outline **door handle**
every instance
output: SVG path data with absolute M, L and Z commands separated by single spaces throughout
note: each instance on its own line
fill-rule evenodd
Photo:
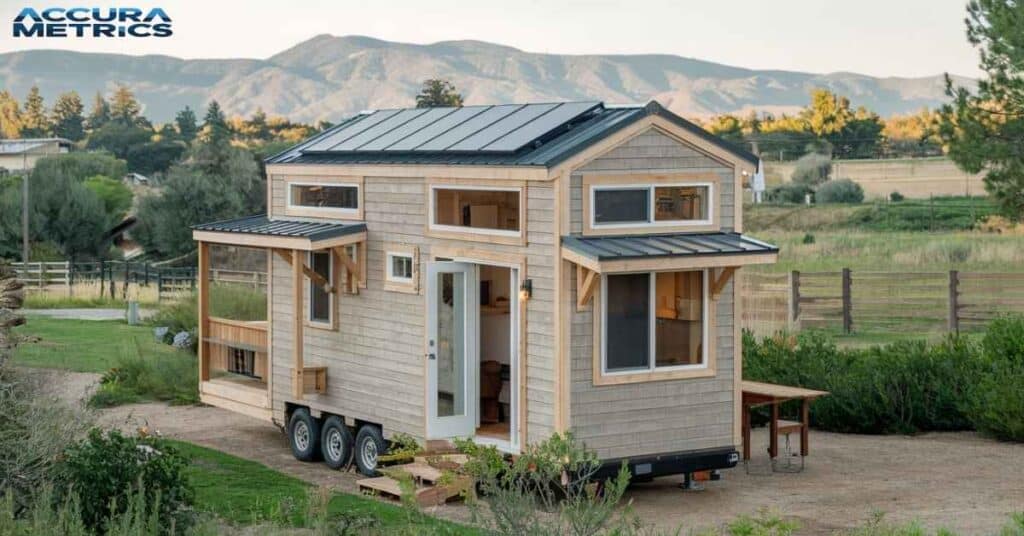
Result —
M 427 356 L 429 360 L 436 360 L 436 354 L 434 353 L 428 353 Z

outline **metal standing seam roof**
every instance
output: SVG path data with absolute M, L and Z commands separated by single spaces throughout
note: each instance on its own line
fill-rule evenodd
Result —
M 756 239 L 736 233 L 725 232 L 685 234 L 680 233 L 625 236 L 587 236 L 571 235 L 562 237 L 562 245 L 583 256 L 599 261 L 665 257 L 674 257 L 698 255 L 703 256 L 746 254 L 769 254 L 779 252 L 778 247 Z
M 382 110 L 355 116 L 321 134 L 267 159 L 268 163 L 351 164 L 426 164 L 451 165 L 553 166 L 626 126 L 649 115 L 658 115 L 701 138 L 720 146 L 756 166 L 759 159 L 751 153 L 709 133 L 698 126 L 668 111 L 654 101 L 646 105 L 606 107 L 602 102 L 583 101 L 558 103 L 393 110 Z
M 278 219 L 270 220 L 265 214 L 241 218 L 200 224 L 192 226 L 192 230 L 203 231 L 237 233 L 294 238 L 306 238 L 312 241 L 329 239 L 366 231 L 366 224 L 362 222 L 338 222 L 326 223 Z

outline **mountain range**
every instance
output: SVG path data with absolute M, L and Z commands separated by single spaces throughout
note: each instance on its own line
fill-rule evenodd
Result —
M 423 45 L 392 42 L 367 37 L 319 35 L 266 59 L 182 59 L 168 56 L 83 53 L 58 50 L 32 50 L 0 54 L 0 86 L 21 98 L 36 84 L 50 103 L 61 92 L 77 90 L 88 105 L 97 91 L 109 92 L 120 82 L 130 87 L 143 105 L 145 115 L 155 122 L 169 121 L 185 105 L 201 110 L 213 98 L 231 115 L 248 115 L 258 109 L 298 121 L 337 120 L 362 110 L 412 106 L 421 82 L 429 77 L 451 79 L 469 104 L 599 99 L 609 103 L 636 103 L 655 99 L 676 113 L 689 117 L 753 110 L 789 113 L 807 104 L 811 89 L 823 86 L 848 97 L 856 107 L 862 105 L 886 116 L 937 106 L 945 101 L 943 74 L 920 78 L 878 77 L 842 72 L 824 74 L 742 68 L 673 55 L 565 55 L 533 53 L 502 45 L 477 41 L 449 41 Z M 957 84 L 972 86 L 972 79 L 953 77 Z

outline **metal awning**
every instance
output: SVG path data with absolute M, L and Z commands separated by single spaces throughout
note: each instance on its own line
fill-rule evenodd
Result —
M 280 219 L 270 219 L 265 214 L 248 217 L 201 224 L 193 226 L 193 239 L 197 241 L 252 247 L 291 249 L 310 251 L 346 245 L 366 241 L 366 225 L 363 221 L 337 222 L 326 223 Z
M 571 235 L 562 237 L 562 257 L 597 273 L 730 267 L 754 264 L 770 264 L 777 261 L 778 247 L 738 233 L 724 232 L 708 233 L 684 233 L 619 236 L 587 236 Z

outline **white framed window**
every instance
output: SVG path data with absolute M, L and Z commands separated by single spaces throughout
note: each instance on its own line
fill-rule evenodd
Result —
M 386 255 L 386 279 L 391 282 L 409 284 L 413 283 L 414 269 L 414 260 L 413 255 L 404 253 L 389 252 Z
M 605 376 L 628 375 L 706 369 L 709 361 L 709 326 L 708 275 L 706 270 L 671 272 L 646 272 L 603 275 L 601 281 L 601 374 Z
M 310 323 L 329 326 L 333 326 L 334 310 L 333 294 L 322 284 L 309 278 L 309 300 L 308 319 Z M 308 264 L 311 271 L 321 276 L 330 286 L 334 280 L 333 254 L 328 250 L 323 251 L 311 251 L 308 255 Z
M 287 182 L 287 205 L 289 209 L 296 209 L 329 215 L 343 215 L 354 216 L 359 214 L 360 185 L 355 183 L 296 182 Z
M 647 227 L 707 226 L 712 224 L 714 216 L 713 212 L 714 186 L 713 182 L 681 182 L 677 183 L 627 184 L 614 185 L 596 183 L 590 187 L 590 225 L 592 229 Z
M 440 231 L 508 237 L 522 237 L 523 220 L 522 187 L 475 186 L 430 184 L 429 191 L 430 197 L 428 219 L 429 228 L 434 231 Z

